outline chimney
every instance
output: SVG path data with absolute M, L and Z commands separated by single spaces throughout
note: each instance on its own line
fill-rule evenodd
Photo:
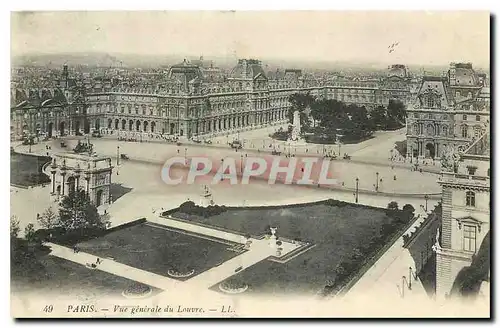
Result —
M 68 81 L 69 75 L 68 70 L 68 66 L 69 65 L 65 64 L 63 66 L 63 73 L 64 87 L 67 88 L 68 88 Z
M 246 79 L 247 77 L 247 73 L 248 63 L 246 59 L 242 59 L 241 61 L 242 69 L 242 78 Z
M 452 85 L 456 85 L 456 65 L 453 61 L 451 64 L 450 62 L 450 68 L 448 72 L 449 78 L 449 84 Z

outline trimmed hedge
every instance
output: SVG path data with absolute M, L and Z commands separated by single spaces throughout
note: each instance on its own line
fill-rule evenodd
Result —
M 224 206 L 215 205 L 211 205 L 207 207 L 198 206 L 192 201 L 187 201 L 182 204 L 179 207 L 175 212 L 184 213 L 184 214 L 198 216 L 206 218 L 224 213 L 228 209 Z M 164 216 L 170 215 L 172 211 L 166 211 L 161 214 Z
M 58 228 L 44 229 L 40 229 L 35 232 L 35 239 L 42 241 L 48 241 L 67 246 L 71 246 L 84 241 L 103 236 L 109 232 L 108 230 L 99 228 L 87 228 L 68 231 L 63 228 L 57 227 Z

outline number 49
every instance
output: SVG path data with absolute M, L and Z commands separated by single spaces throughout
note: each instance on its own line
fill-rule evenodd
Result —
M 43 312 L 51 313 L 53 310 L 53 305 L 48 305 L 44 307 Z

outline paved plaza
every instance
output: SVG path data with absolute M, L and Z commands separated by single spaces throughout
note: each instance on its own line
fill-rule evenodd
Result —
M 188 199 L 198 203 L 202 197 L 202 186 L 198 184 L 171 186 L 162 181 L 160 173 L 161 166 L 167 158 L 174 156 L 207 156 L 214 159 L 232 157 L 236 160 L 246 151 L 235 152 L 229 148 L 206 147 L 192 144 L 178 146 L 174 144 L 123 142 L 108 139 L 92 140 L 96 151 L 100 154 L 112 157 L 114 165 L 113 183 L 119 187 L 113 196 L 114 202 L 108 209 L 112 226 L 117 226 L 142 218 L 164 226 L 243 244 L 245 238 L 241 235 L 158 217 L 159 213 L 177 207 Z M 397 201 L 400 206 L 408 203 L 414 205 L 417 214 L 425 215 L 425 206 L 432 209 L 437 202 L 435 197 L 425 201 L 422 195 L 439 193 L 438 176 L 427 172 L 420 173 L 396 166 L 339 161 L 331 163 L 342 178 L 345 187 L 333 190 L 321 188 L 284 185 L 280 184 L 270 185 L 263 181 L 256 181 L 249 185 L 238 185 L 219 184 L 210 186 L 214 202 L 219 205 L 234 206 L 271 206 L 313 202 L 332 198 L 348 202 L 354 202 L 353 192 L 355 177 L 359 178 L 359 203 L 367 205 L 385 208 L 390 201 Z M 182 283 L 184 287 L 206 290 L 235 274 L 236 267 L 245 269 L 275 254 L 277 249 L 270 247 L 268 240 L 252 239 L 251 247 L 245 252 Z M 374 290 L 392 290 L 395 294 L 399 292 L 394 281 L 401 277 L 402 268 L 408 266 L 408 259 L 402 257 L 401 238 L 361 278 L 348 295 L 358 295 L 357 290 L 367 290 L 368 286 Z M 31 221 L 37 227 L 36 216 L 50 206 L 56 207 L 55 199 L 50 197 L 49 186 L 25 189 L 11 187 L 11 212 L 21 219 L 21 228 Z M 122 264 L 107 258 L 99 269 L 167 291 L 181 286 L 179 281 L 158 275 Z M 379 147 L 386 147 L 400 137 L 400 131 L 386 134 L 386 146 L 371 139 L 359 145 L 352 145 L 352 153 L 359 153 L 369 157 Z M 72 250 L 52 244 L 54 255 L 85 265 L 95 260 L 95 255 L 83 253 L 74 254 Z M 41 143 L 32 147 L 32 153 L 45 153 L 45 144 Z M 286 243 L 282 246 L 284 255 L 300 245 Z M 127 154 L 131 160 L 120 160 L 116 167 L 117 154 Z M 373 193 L 378 171 L 380 194 Z M 55 140 L 51 144 L 53 153 L 62 151 Z M 68 140 L 68 149 L 72 148 L 77 141 Z M 17 146 L 17 151 L 27 151 L 24 146 Z M 416 281 L 415 290 L 420 290 Z

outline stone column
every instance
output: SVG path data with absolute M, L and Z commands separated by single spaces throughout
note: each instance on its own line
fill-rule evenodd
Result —
M 65 178 L 66 172 L 61 172 L 62 180 L 62 195 L 65 196 Z

